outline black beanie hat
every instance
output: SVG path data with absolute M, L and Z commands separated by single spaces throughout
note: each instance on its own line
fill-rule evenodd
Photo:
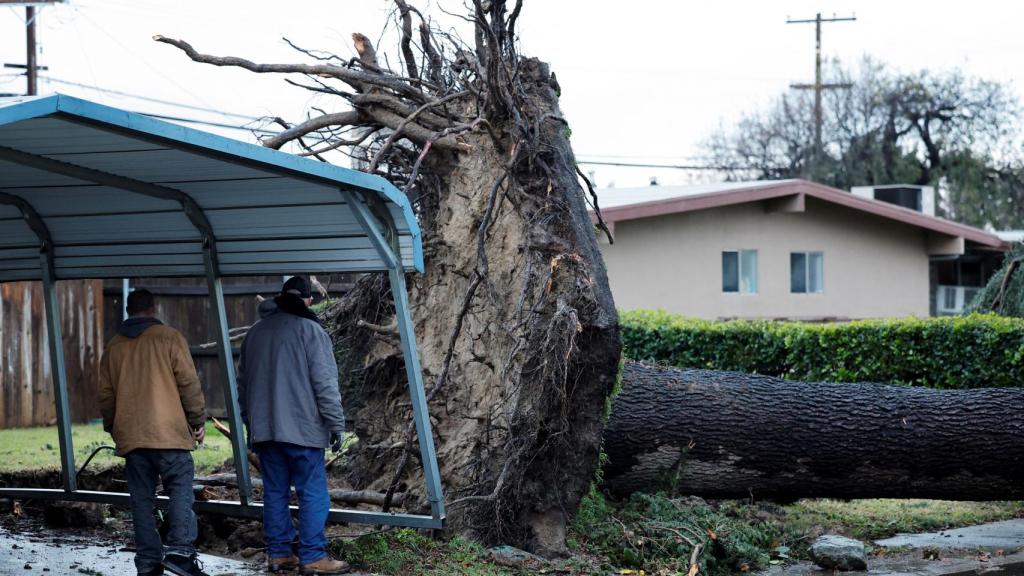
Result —
M 311 290 L 309 281 L 305 276 L 297 275 L 288 279 L 284 284 L 281 291 L 282 294 L 291 294 L 306 299 L 311 297 Z

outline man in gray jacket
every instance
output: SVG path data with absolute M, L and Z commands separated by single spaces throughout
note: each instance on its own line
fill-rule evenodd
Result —
M 347 563 L 329 558 L 324 528 L 330 506 L 324 461 L 324 449 L 329 445 L 334 453 L 340 451 L 345 424 L 338 385 L 338 371 L 330 338 L 308 306 L 312 302 L 309 282 L 304 276 L 294 276 L 284 283 L 280 296 L 261 304 L 261 318 L 249 331 L 241 347 L 238 386 L 243 421 L 247 426 L 250 444 L 258 455 L 263 483 L 264 521 L 269 572 L 299 570 L 302 575 L 340 574 L 348 571 Z M 295 532 L 289 508 L 290 489 L 293 485 L 298 496 L 299 550 L 296 558 L 291 547 Z

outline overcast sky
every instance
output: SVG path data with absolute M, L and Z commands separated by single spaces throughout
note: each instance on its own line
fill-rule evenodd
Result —
M 717 126 L 732 124 L 741 113 L 756 110 L 787 89 L 790 82 L 813 80 L 814 25 L 786 25 L 786 18 L 857 14 L 857 21 L 828 24 L 823 27 L 823 54 L 853 63 L 867 53 L 901 70 L 960 68 L 972 75 L 1007 82 L 1020 95 L 1024 57 L 1023 2 L 890 0 L 719 0 L 712 2 L 673 0 L 526 0 L 520 27 L 523 53 L 551 62 L 562 89 L 562 107 L 571 125 L 573 146 L 579 158 L 655 163 L 685 163 L 701 155 L 700 144 Z M 194 64 L 176 49 L 150 40 L 155 33 L 185 39 L 204 52 L 241 56 L 260 61 L 302 61 L 281 39 L 283 35 L 304 46 L 352 56 L 350 34 L 357 31 L 377 39 L 392 5 L 385 0 L 204 0 L 71 0 L 66 4 L 42 9 L 39 19 L 40 64 L 50 67 L 44 74 L 62 80 L 247 116 L 277 115 L 300 121 L 309 105 L 341 109 L 341 102 L 286 85 L 280 77 Z M 239 124 L 245 119 L 154 103 L 55 82 L 42 82 L 41 92 L 58 91 L 128 109 Z M 701 175 L 673 170 L 592 167 L 599 185 L 642 186 L 654 175 L 663 183 L 686 182 Z M 0 62 L 24 63 L 24 8 L 0 8 Z M 22 92 L 25 79 L 6 75 L 14 70 L 0 70 L 0 92 Z M 431 3 L 412 1 L 447 24 L 455 24 Z M 238 138 L 253 140 L 248 132 L 215 130 Z M 441 7 L 462 12 L 460 2 L 441 1 Z

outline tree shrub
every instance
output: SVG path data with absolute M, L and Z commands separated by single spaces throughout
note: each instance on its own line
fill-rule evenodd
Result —
M 827 324 L 763 321 L 709 321 L 674 315 L 660 310 L 621 312 L 621 320 L 624 355 L 628 358 L 687 368 L 700 368 L 762 374 L 797 380 L 845 382 L 877 382 L 948 389 L 1021 386 L 1024 381 L 1024 319 L 985 314 L 951 317 L 870 320 Z

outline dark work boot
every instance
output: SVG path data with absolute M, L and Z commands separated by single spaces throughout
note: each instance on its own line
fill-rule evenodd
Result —
M 201 564 L 198 560 L 196 555 L 188 556 L 171 553 L 164 557 L 163 565 L 167 572 L 180 576 L 210 576 L 203 571 Z

